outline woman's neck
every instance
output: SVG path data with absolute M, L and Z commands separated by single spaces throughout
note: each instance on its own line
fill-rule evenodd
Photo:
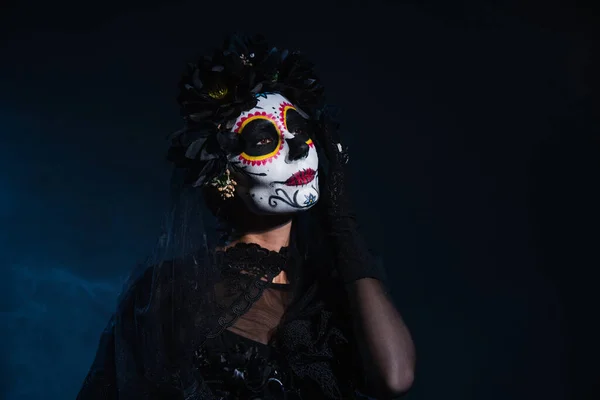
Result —
M 226 247 L 231 247 L 238 243 L 255 243 L 266 249 L 273 251 L 280 251 L 282 247 L 288 246 L 290 242 L 291 229 L 293 221 L 289 220 L 279 225 L 276 225 L 264 230 L 246 232 L 240 235 L 229 243 Z M 271 281 L 275 283 L 283 284 L 290 283 L 285 272 L 281 271 L 282 272 Z
M 252 232 L 247 232 L 241 235 L 237 238 L 236 242 L 251 243 L 255 243 L 266 249 L 274 251 L 278 251 L 283 247 L 288 246 L 290 241 L 291 228 L 292 224 L 291 220 L 281 225 L 273 227 L 267 230 Z

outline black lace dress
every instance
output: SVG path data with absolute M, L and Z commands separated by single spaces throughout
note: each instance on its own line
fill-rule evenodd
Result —
M 198 389 L 186 390 L 165 390 L 163 385 L 156 382 L 146 364 L 147 360 L 156 359 L 147 348 L 142 349 L 139 344 L 147 341 L 154 328 L 142 325 L 139 313 L 142 308 L 126 299 L 138 299 L 156 295 L 147 283 L 153 279 L 150 272 L 131 288 L 133 295 L 127 297 L 103 335 L 96 358 L 77 399 L 123 399 L 132 400 L 143 399 L 272 400 L 365 399 L 357 390 L 362 387 L 347 316 L 340 307 L 346 297 L 338 284 L 323 282 L 311 286 L 299 302 L 294 300 L 290 286 L 265 282 L 260 297 L 248 302 L 249 307 L 238 307 L 241 312 L 233 318 L 234 322 L 206 340 L 202 346 L 194 351 L 192 374 L 197 377 Z M 239 244 L 225 251 L 219 252 L 217 259 L 221 269 L 230 269 L 231 274 L 262 268 L 263 264 L 278 265 L 286 260 L 285 252 L 272 252 L 255 245 Z M 295 306 L 298 310 L 291 319 L 287 311 Z
M 319 388 L 298 380 L 287 365 L 286 357 L 281 354 L 277 347 L 276 336 L 270 336 L 279 315 L 289 295 L 289 285 L 271 284 L 257 303 L 239 321 L 235 326 L 224 331 L 218 337 L 208 340 L 203 348 L 197 354 L 197 367 L 205 382 L 217 398 L 221 400 L 246 399 L 252 400 L 283 399 L 295 400 L 319 398 Z
M 343 350 L 348 343 L 341 330 L 325 323 L 322 332 L 316 331 L 317 325 L 307 324 L 298 319 L 282 326 L 282 319 L 292 300 L 291 285 L 269 283 L 258 300 L 230 327 L 214 338 L 208 340 L 198 353 L 196 359 L 198 372 L 218 400 L 277 400 L 281 399 L 300 400 L 341 397 L 341 393 L 350 391 L 350 385 L 345 382 L 340 386 L 341 379 L 333 374 L 333 370 L 341 371 L 339 360 L 334 357 L 334 350 Z M 248 268 L 251 259 L 264 264 L 280 264 L 286 262 L 287 249 L 283 248 L 281 252 L 268 252 L 256 245 L 240 243 L 220 254 L 220 263 L 231 266 L 243 259 L 244 268 Z M 316 320 L 331 319 L 332 313 L 325 310 L 324 304 L 319 304 L 320 309 L 312 315 Z M 318 350 L 310 341 L 311 335 L 305 328 L 313 331 L 323 342 Z M 324 385 L 330 393 L 331 397 L 324 394 Z M 344 379 L 348 371 L 343 371 Z

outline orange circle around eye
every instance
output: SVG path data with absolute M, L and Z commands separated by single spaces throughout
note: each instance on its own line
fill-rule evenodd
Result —
M 259 164 L 264 164 L 271 158 L 277 157 L 283 147 L 282 134 L 281 129 L 274 119 L 270 114 L 262 113 L 255 114 L 252 114 L 241 120 L 236 130 L 237 134 L 241 134 L 245 126 L 252 121 L 259 119 L 263 119 L 272 123 L 277 131 L 278 135 L 278 140 L 277 145 L 273 151 L 267 154 L 259 156 L 253 156 L 249 155 L 244 152 L 240 153 L 240 161 L 246 164 L 250 164 L 254 165 Z

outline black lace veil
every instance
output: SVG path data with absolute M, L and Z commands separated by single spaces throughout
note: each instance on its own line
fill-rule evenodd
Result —
M 202 189 L 185 184 L 185 171 L 176 170 L 172 178 L 172 203 L 163 223 L 163 228 L 152 255 L 136 269 L 121 299 L 120 307 L 133 315 L 117 313 L 117 318 L 123 318 L 115 323 L 115 341 L 121 343 L 142 370 L 144 379 L 157 384 L 161 390 L 184 390 L 198 380 L 192 365 L 194 355 L 208 339 L 215 337 L 231 326 L 257 301 L 274 277 L 285 270 L 292 286 L 293 300 L 281 323 L 282 330 L 286 320 L 295 320 L 299 314 L 321 311 L 316 309 L 306 310 L 316 296 L 318 276 L 331 272 L 322 266 L 326 255 L 318 245 L 320 233 L 317 214 L 309 211 L 294 217 L 290 245 L 278 253 L 260 249 L 251 253 L 251 260 L 246 252 L 238 257 L 230 255 L 224 260 L 225 252 L 220 250 L 232 233 L 230 227 L 224 226 L 206 205 Z M 126 379 L 128 372 L 123 372 L 120 379 Z

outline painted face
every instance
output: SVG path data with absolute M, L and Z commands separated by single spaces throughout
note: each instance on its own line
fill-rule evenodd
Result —
M 310 137 L 306 115 L 279 93 L 258 94 L 258 102 L 256 107 L 243 113 L 236 120 L 232 130 L 240 135 L 243 150 L 241 154 L 230 157 L 230 162 L 236 165 L 243 175 L 236 190 L 251 210 L 259 214 L 272 214 L 291 213 L 307 209 L 313 206 L 319 198 L 318 175 L 318 156 L 313 142 Z

